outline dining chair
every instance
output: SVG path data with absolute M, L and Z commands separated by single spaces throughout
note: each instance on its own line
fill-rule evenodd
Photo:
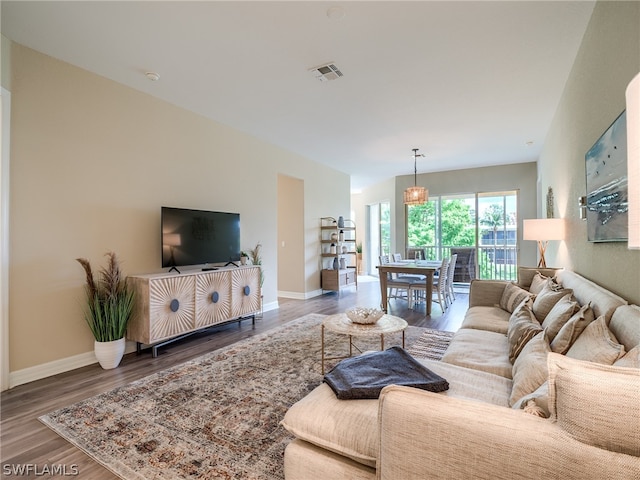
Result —
M 387 288 L 388 290 L 387 299 L 396 298 L 406 300 L 410 302 L 409 296 L 411 285 L 413 284 L 413 280 L 404 276 L 398 276 L 397 274 L 387 273 Z M 379 258 L 379 264 L 382 265 L 389 264 L 389 255 L 381 255 Z
M 432 291 L 432 301 L 439 304 L 443 313 L 447 310 L 446 296 L 446 289 L 448 274 L 448 266 L 450 261 L 449 258 L 443 258 L 439 271 L 439 275 L 435 276 Z M 423 281 L 419 283 L 415 282 L 411 287 L 410 296 L 410 307 L 411 309 L 420 298 L 420 293 L 425 293 L 426 287 Z
M 448 304 L 452 304 L 455 299 L 455 295 L 453 282 L 455 271 L 455 267 L 457 260 L 457 254 L 451 255 L 448 267 L 446 287 L 446 300 Z

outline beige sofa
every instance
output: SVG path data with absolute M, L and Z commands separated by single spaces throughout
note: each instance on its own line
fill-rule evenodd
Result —
M 281 424 L 296 437 L 285 449 L 285 476 L 286 480 L 308 479 L 515 479 L 561 478 L 566 479 L 640 479 L 640 370 L 637 365 L 640 340 L 640 309 L 572 271 L 543 270 L 539 273 L 554 277 L 564 290 L 532 269 L 519 270 L 519 289 L 503 281 L 472 281 L 470 293 L 470 309 L 441 361 L 420 360 L 424 365 L 449 381 L 450 390 L 437 394 L 411 388 L 394 386 L 386 387 L 378 400 L 337 400 L 331 388 L 323 383 L 289 409 Z M 520 345 L 516 332 L 524 324 L 529 340 Z M 522 321 L 536 312 L 548 322 Z M 521 290 L 539 290 L 533 301 Z M 556 302 L 548 300 L 548 290 L 555 292 Z M 575 302 L 573 309 L 561 306 L 569 301 Z M 559 310 L 566 318 L 558 321 Z

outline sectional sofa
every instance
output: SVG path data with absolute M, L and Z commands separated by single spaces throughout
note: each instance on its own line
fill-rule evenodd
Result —
M 323 383 L 289 409 L 282 423 L 296 438 L 285 448 L 285 480 L 312 479 L 498 479 L 640 479 L 640 307 L 627 304 L 625 300 L 573 271 L 551 269 L 543 270 L 521 268 L 517 285 L 503 281 L 474 280 L 470 290 L 470 309 L 441 361 L 420 360 L 423 364 L 449 382 L 449 390 L 439 394 L 406 387 L 388 386 L 376 400 L 337 400 L 330 387 Z

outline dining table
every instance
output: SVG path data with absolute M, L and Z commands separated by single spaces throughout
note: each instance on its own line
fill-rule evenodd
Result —
M 422 260 L 403 260 L 396 262 L 392 262 L 376 266 L 379 272 L 380 285 L 382 298 L 381 305 L 382 310 L 387 314 L 388 302 L 388 294 L 387 279 L 390 274 L 401 274 L 422 275 L 425 277 L 426 289 L 426 315 L 430 315 L 432 307 L 432 297 L 434 276 L 439 270 L 441 265 L 441 261 Z

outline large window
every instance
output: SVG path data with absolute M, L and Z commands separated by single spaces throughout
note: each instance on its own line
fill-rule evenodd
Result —
M 467 281 L 471 278 L 504 279 L 511 280 L 517 279 L 517 191 L 431 197 L 425 205 L 407 206 L 407 236 L 406 243 L 408 252 L 417 248 L 423 250 L 427 259 L 436 260 L 450 256 L 452 252 L 458 253 L 458 258 L 464 257 L 469 263 L 466 275 L 460 275 L 460 281 Z

